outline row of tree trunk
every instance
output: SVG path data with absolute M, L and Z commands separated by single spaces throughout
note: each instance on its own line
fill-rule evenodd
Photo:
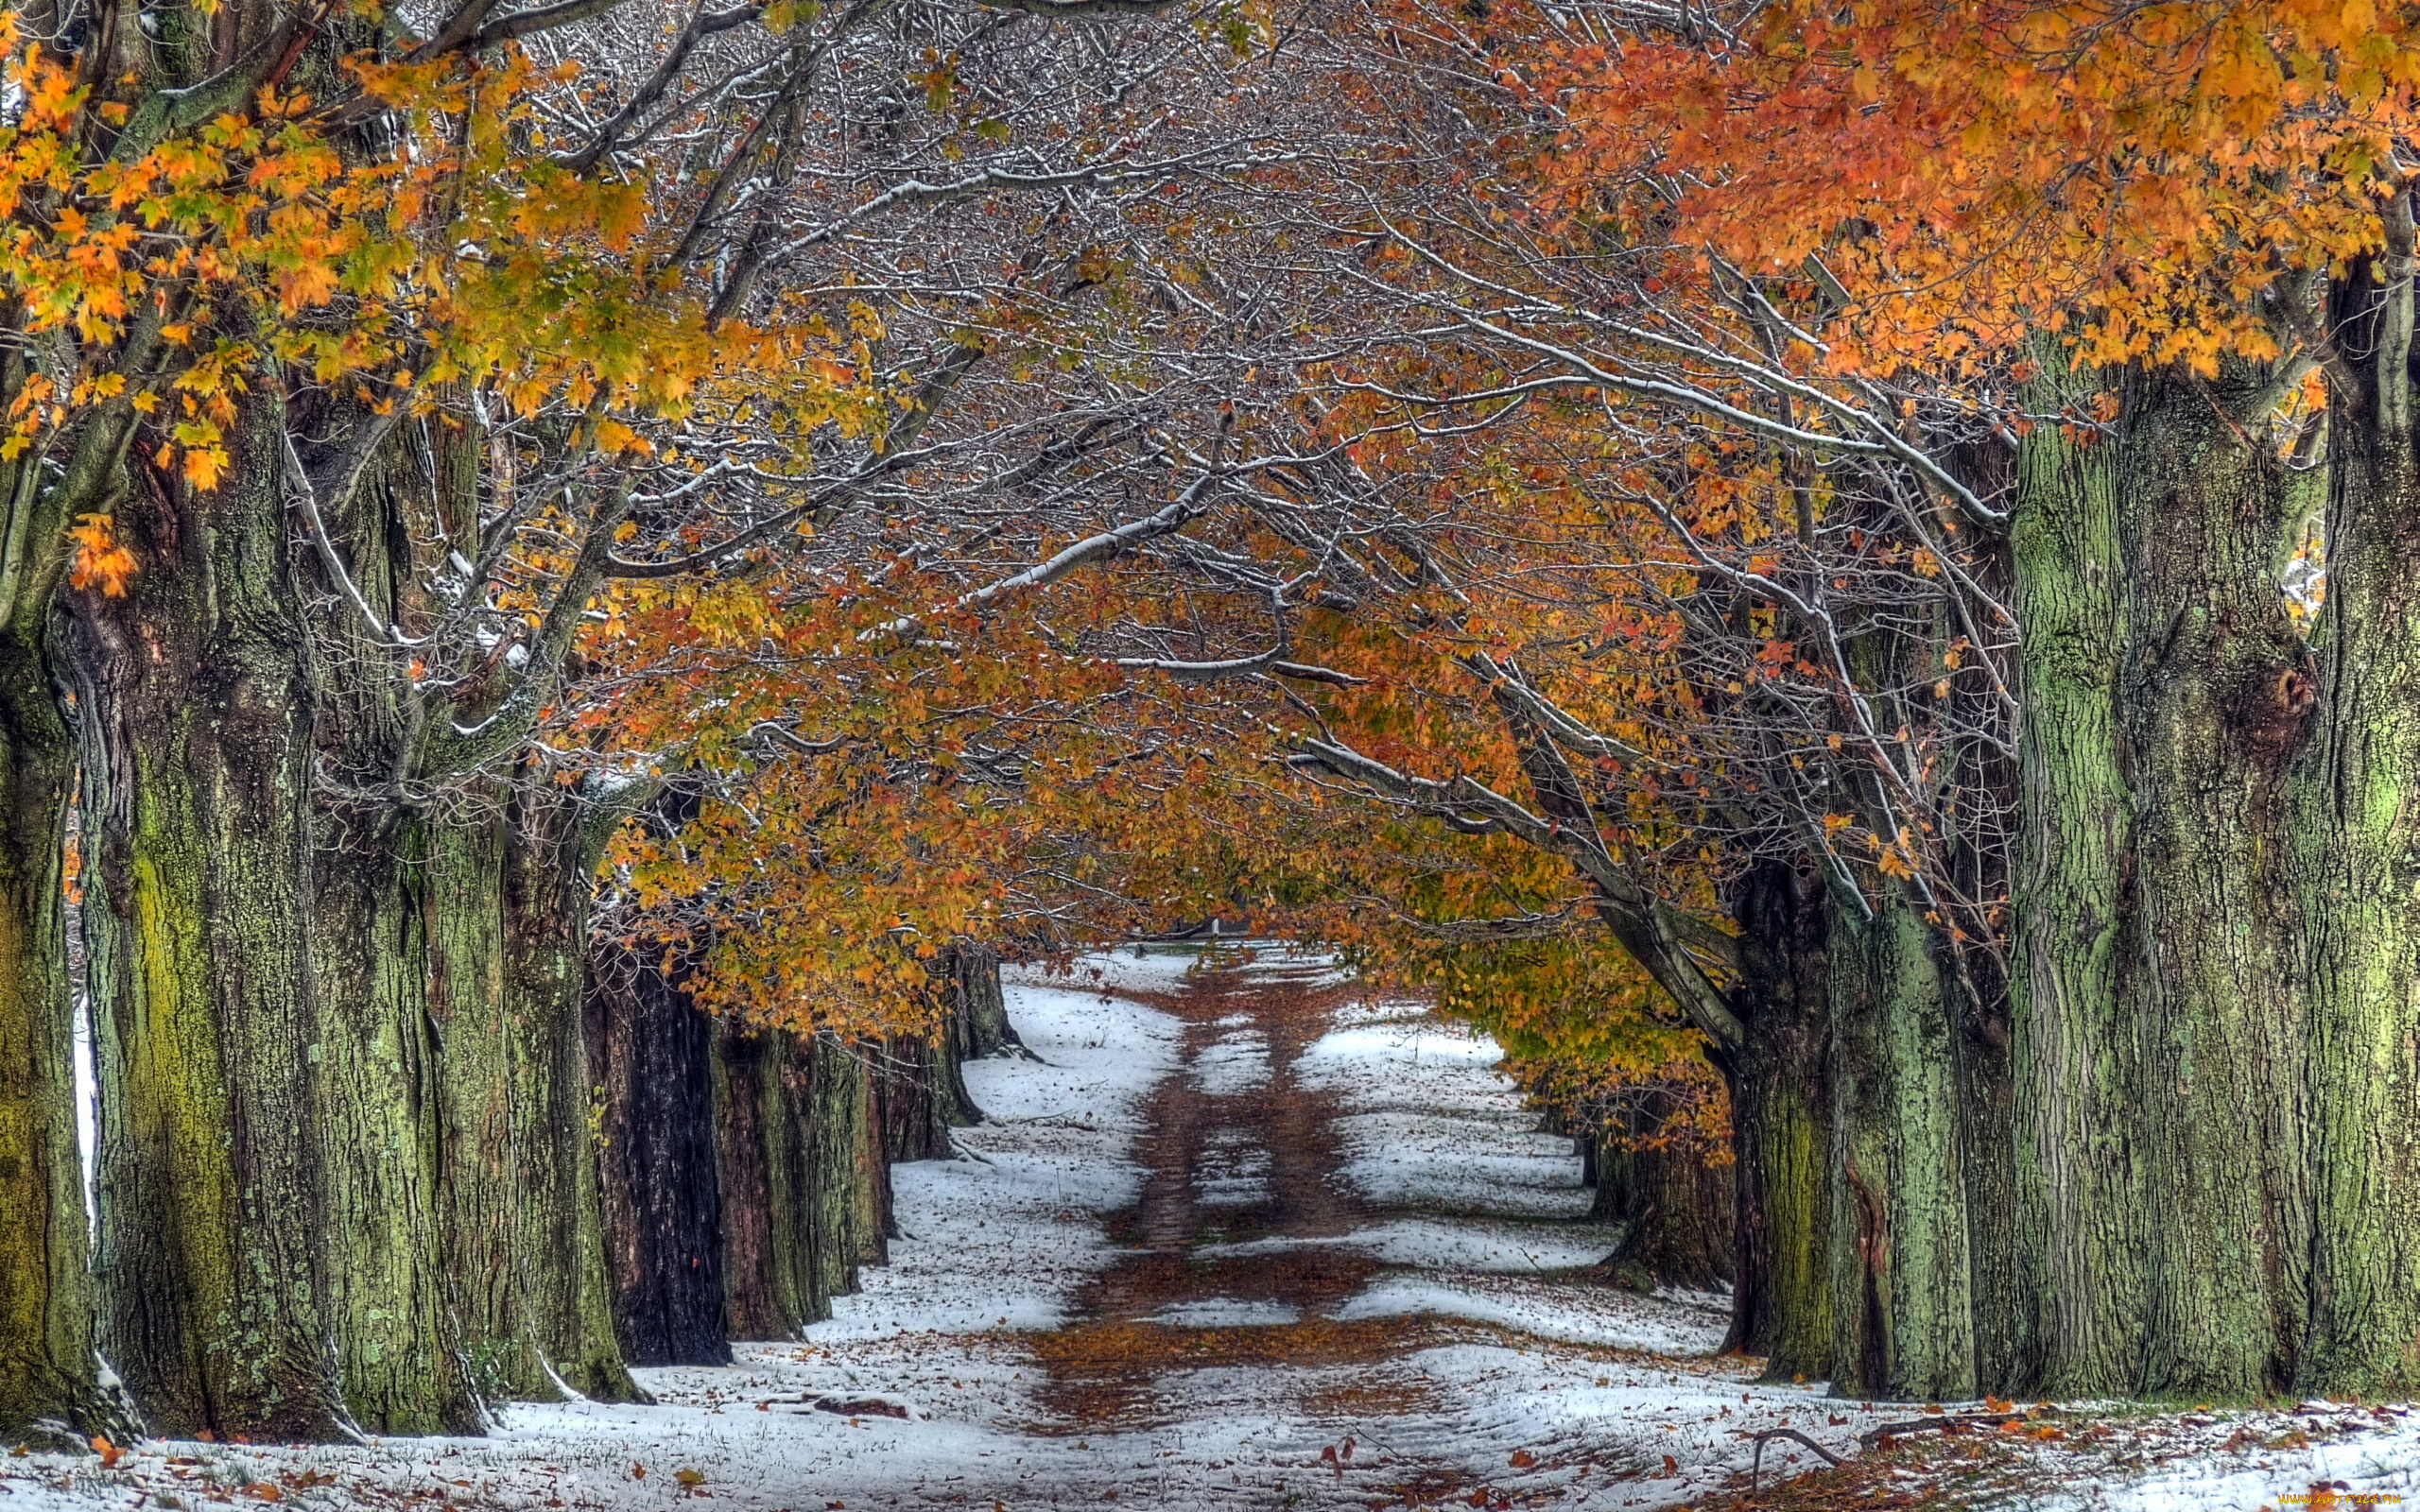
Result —
M 1978 872 L 1974 895 L 2009 899 L 2002 948 L 1958 936 L 1905 885 L 1849 887 L 1815 863 L 1762 862 L 1732 888 L 1745 970 L 1730 993 L 1744 1034 L 1716 1051 L 1731 1088 L 1737 1150 L 1736 1347 L 1768 1356 L 1777 1377 L 1829 1378 L 1842 1395 L 1927 1401 L 1997 1394 L 2208 1400 L 2404 1396 L 2420 1389 L 2420 473 L 2409 416 L 2410 291 L 2355 270 L 2339 301 L 2377 304 L 2378 352 L 2335 374 L 2324 446 L 2281 444 L 2271 429 L 2273 377 L 2238 367 L 2211 378 L 2164 369 L 2046 378 L 2036 407 L 2053 411 L 2115 386 L 2124 404 L 2102 433 L 2039 426 L 2014 451 L 2013 529 L 1975 568 L 2001 587 L 2020 629 L 2018 758 L 1952 752 L 1943 778 L 2006 794 L 2016 830 L 2007 876 Z M 2287 592 L 2291 558 L 2322 517 L 2326 595 L 2313 610 Z M 1923 689 L 1934 673 L 1913 662 L 1875 685 Z M 1922 644 L 1902 627 L 1890 655 L 1921 659 Z M 1922 710 L 1881 709 L 1882 723 L 1922 726 Z
M 885 1252 L 890 1160 L 948 1154 L 950 1123 L 978 1117 L 955 1069 L 962 1053 L 1002 1041 L 995 955 L 964 947 L 939 960 L 954 1029 L 942 1043 L 858 1044 L 708 1021 L 681 988 L 685 966 L 590 940 L 589 903 L 603 840 L 644 794 L 525 771 L 443 809 L 332 799 L 286 700 L 235 646 L 160 696 L 138 739 L 95 731 L 126 695 L 60 678 L 59 626 L 1 652 L 0 752 L 0 1437 L 123 1435 L 283 1440 L 483 1431 L 494 1400 L 637 1398 L 628 1365 L 727 1360 L 730 1338 L 792 1335 Z M 91 1205 L 79 1164 L 74 1030 L 78 1002 L 88 1003 L 100 1127 Z M 80 822 L 82 959 L 67 950 L 70 816 Z M 137 681 L 174 664 L 136 641 Z M 164 568 L 137 593 L 189 593 Z M 229 563 L 210 612 L 242 596 Z

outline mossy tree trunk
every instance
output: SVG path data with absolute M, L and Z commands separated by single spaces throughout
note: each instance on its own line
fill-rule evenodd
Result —
M 1598 1221 L 1623 1225 L 1623 1236 L 1603 1267 L 1610 1280 L 1637 1289 L 1666 1286 L 1709 1291 L 1733 1280 L 1737 1228 L 1734 1177 L 1728 1162 L 1716 1166 L 1687 1130 L 1668 1127 L 1672 1113 L 1651 1089 L 1597 1115 L 1588 1138 L 1596 1188 L 1591 1215 Z
M 65 919 L 64 846 L 75 770 L 74 742 L 43 657 L 49 591 L 43 584 L 25 608 L 0 621 L 0 1211 L 10 1215 L 0 1228 L 0 1442 L 56 1437 L 61 1428 L 80 1435 L 126 1433 L 98 1389 L 94 1360 L 93 1293 L 88 1281 L 88 1225 L 75 1098 L 74 1008 Z
M 2120 1389 L 2135 1379 L 2145 1328 L 2144 1258 L 2147 1252 L 2139 1075 L 2129 1027 L 2118 1019 L 2117 991 L 2124 950 L 2120 885 L 2133 840 L 2134 795 L 2120 766 L 2117 699 L 2122 563 L 2118 537 L 2118 455 L 2111 442 L 2038 425 L 2021 442 L 2012 551 L 2020 645 L 2021 752 L 2011 983 L 2021 1286 L 2034 1312 L 2035 1354 L 2012 1385 L 2064 1397 Z M 2035 408 L 2055 410 L 2076 395 L 2046 383 L 2029 396 Z
M 1837 898 L 1827 958 L 1831 1023 L 1828 1077 L 1833 1111 L 1831 1279 L 1834 1388 L 1840 1395 L 1904 1400 L 1962 1400 L 1978 1392 L 1967 1164 L 1956 1013 L 1940 954 L 1943 942 L 1905 886 L 1893 882 L 1873 899 Z
M 2289 771 L 2305 740 L 2314 672 L 2281 590 L 2282 547 L 2307 511 L 2307 494 L 2269 437 L 2265 375 L 2231 367 L 2215 381 L 2158 369 L 2069 381 L 2124 387 L 2116 434 L 2094 439 L 2042 427 L 2021 447 L 2019 507 L 2013 544 L 2022 631 L 2024 725 L 2014 988 L 2023 1282 L 2035 1306 L 2036 1353 L 2005 1385 L 2054 1393 L 2248 1398 L 2286 1388 L 2297 1368 L 2313 1233 L 2301 1098 L 2309 1053 L 2299 985 Z
M 2364 258 L 2330 294 L 2332 326 L 2347 356 L 2330 375 L 2326 598 L 2317 625 L 2318 696 L 2312 735 L 2296 774 L 2295 821 L 2311 1042 L 2306 1089 L 2315 1171 L 2311 1218 L 2310 1322 L 2295 1382 L 2302 1393 L 2402 1397 L 2420 1389 L 2420 474 L 2413 431 L 2414 264 L 2409 195 L 2387 207 L 2388 248 L 2375 262 Z
M 504 976 L 510 1074 L 517 1270 L 523 1311 L 541 1354 L 566 1385 L 592 1400 L 620 1401 L 646 1400 L 628 1373 L 614 1329 L 613 1297 L 606 1267 L 599 1166 L 600 1088 L 591 1078 L 583 1015 L 591 897 L 605 841 L 640 795 L 593 777 L 567 790 L 526 770 L 508 809 L 503 886 L 505 932 Z
M 316 1076 L 328 1049 L 317 1006 L 308 941 L 315 869 L 309 807 L 314 730 L 305 635 L 291 594 L 283 478 L 283 406 L 256 394 L 233 434 L 235 469 L 216 492 L 197 495 L 182 480 L 142 469 L 145 507 L 122 511 L 120 528 L 142 566 L 122 597 L 78 593 L 73 658 L 84 744 L 90 979 L 104 1096 L 100 1161 L 102 1343 L 154 1434 L 328 1440 L 349 1431 L 329 1344 L 329 1273 L 360 1262 L 330 1243 Z
M 875 1114 L 873 1080 L 864 1051 L 828 1034 L 816 1035 L 805 1055 L 805 1146 L 819 1289 L 826 1297 L 855 1292 L 858 1267 L 886 1263 L 892 1224 L 887 1152 Z
M 2106 1383 L 2150 1396 L 2241 1400 L 2289 1389 L 2299 1351 L 2312 1242 L 2301 1093 L 2308 1053 L 2296 973 L 2287 770 L 2303 741 L 2313 698 L 2313 665 L 2281 591 L 2282 543 L 2308 511 L 2265 425 L 2273 396 L 2263 375 L 2228 367 L 2213 381 L 2166 369 L 2134 375 L 2126 398 L 2123 484 L 2118 494 L 2118 543 L 2126 563 L 2117 696 L 2122 769 L 2131 788 L 2131 849 L 2117 889 L 2123 919 L 2116 1012 L 2138 1047 L 2146 1319 L 2143 1355 L 2131 1381 Z
M 788 1031 L 721 1023 L 716 1029 L 717 1132 L 723 1197 L 727 1329 L 734 1340 L 790 1338 L 808 1323 L 830 1316 L 831 1283 L 818 1254 L 838 1236 L 820 1235 L 811 1160 L 816 1115 L 810 1043 Z

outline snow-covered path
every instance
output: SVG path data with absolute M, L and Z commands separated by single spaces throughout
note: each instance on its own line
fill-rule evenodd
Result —
M 1361 1508 L 1456 1505 L 1645 1508 L 1703 1503 L 1747 1465 L 1749 1432 L 1786 1425 L 1841 1451 L 1888 1413 L 1824 1400 L 1816 1386 L 1757 1386 L 1743 1364 L 1711 1358 L 1725 1321 L 1721 1297 L 1630 1297 L 1581 1275 L 1616 1237 L 1592 1225 L 1568 1141 L 1536 1134 L 1488 1043 L 1431 1022 L 1415 1005 L 1374 1004 L 1322 963 L 1270 954 L 1199 971 L 1190 952 L 1158 951 L 1087 958 L 1076 980 L 1013 977 L 1010 1012 L 1036 1058 L 987 1060 L 966 1074 L 991 1121 L 961 1133 L 966 1159 L 897 1167 L 893 1258 L 803 1340 L 740 1346 L 734 1368 L 643 1371 L 658 1406 L 510 1406 L 487 1439 L 389 1441 L 345 1451 L 145 1444 L 112 1469 L 91 1456 L 0 1458 L 0 1505 L 9 1512 L 268 1500 L 328 1507 L 648 1508 L 700 1499 L 759 1509 Z M 2152 1475 L 2165 1500 L 2123 1501 L 2130 1487 L 2033 1486 L 2063 1505 L 2262 1507 L 2277 1481 L 2197 1475 L 2190 1465 Z M 2400 1426 L 2368 1436 L 2362 1489 L 2398 1486 L 2420 1455 L 2391 1451 Z M 1803 1469 L 1792 1444 L 1774 1444 L 1767 1471 Z M 2318 1444 L 2289 1459 L 2353 1461 Z

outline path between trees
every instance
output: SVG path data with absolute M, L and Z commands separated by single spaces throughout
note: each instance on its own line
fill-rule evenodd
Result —
M 740 1347 L 735 1368 L 643 1371 L 659 1406 L 510 1407 L 494 1437 L 323 1450 L 144 1444 L 118 1460 L 38 1455 L 0 1464 L 8 1512 L 105 1506 L 286 1503 L 332 1507 L 640 1508 L 704 1501 L 749 1508 L 1349 1508 L 1537 1505 L 1637 1509 L 1728 1501 L 1754 1430 L 1788 1425 L 1844 1452 L 1862 1431 L 1908 1411 L 1829 1401 L 1809 1387 L 1755 1385 L 1750 1364 L 1709 1358 L 1724 1328 L 1720 1297 L 1638 1297 L 1598 1284 L 1585 1269 L 1616 1237 L 1591 1223 L 1568 1142 L 1545 1136 L 1495 1069 L 1494 1046 L 1367 995 L 1322 963 L 1266 954 L 1196 971 L 1190 954 L 1089 957 L 1075 982 L 1027 974 L 1011 988 L 1011 1015 L 1039 1058 L 980 1062 L 967 1075 L 992 1122 L 959 1133 L 965 1159 L 898 1166 L 894 1260 L 804 1340 Z M 1974 1481 L 1977 1505 L 2264 1506 L 2287 1460 L 2378 1490 L 2407 1483 L 2419 1460 L 2411 1432 L 2342 1414 L 2300 1418 L 2316 1440 L 2358 1430 L 2361 1443 L 2252 1454 L 2292 1426 L 2201 1419 L 2202 1452 L 2163 1423 L 2171 1468 L 2082 1485 L 2083 1443 L 1996 1443 L 1990 1465 L 1954 1445 L 1903 1473 L 1940 1485 L 1945 1467 Z M 1776 1504 L 1870 1506 L 1880 1485 L 1839 1486 L 1843 1500 Z M 1767 1463 L 1789 1476 L 1814 1456 L 1780 1441 Z M 2241 1475 L 2215 1448 L 2234 1436 Z

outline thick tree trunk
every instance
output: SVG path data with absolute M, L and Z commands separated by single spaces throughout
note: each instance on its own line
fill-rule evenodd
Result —
M 615 1330 L 625 1360 L 639 1366 L 730 1364 L 725 1332 L 721 1197 L 717 1169 L 711 1022 L 656 955 L 610 943 L 592 945 L 587 1032 L 595 1083 L 605 1088 L 601 1170 L 608 1269 L 614 1293 Z
M 2136 1378 L 2146 1321 L 2147 1220 L 2142 1160 L 2142 1091 L 2129 1026 L 2118 1017 L 2117 986 L 2123 951 L 2120 893 L 2132 846 L 2134 797 L 2119 760 L 2117 695 L 2120 575 L 2118 448 L 2106 442 L 2084 444 L 2046 424 L 2022 440 L 2012 552 L 2020 642 L 2022 733 L 2012 983 L 2020 1287 L 2032 1303 L 2036 1356 L 2011 1385 L 2066 1398 L 2125 1390 Z M 2047 384 L 2030 402 L 2055 411 L 2069 396 Z
M 715 1130 L 722 1204 L 722 1237 L 726 1332 L 734 1341 L 793 1338 L 803 1325 L 829 1312 L 816 1307 L 813 1255 L 802 1200 L 806 1167 L 785 1071 L 787 1036 L 780 1031 L 758 1031 L 726 1021 L 714 1025 Z
M 1729 1090 L 1734 1131 L 1735 1218 L 1734 1317 L 1723 1349 L 1765 1357 L 1769 1379 L 1790 1381 L 1824 1379 L 1831 1373 L 1832 1301 L 1827 1257 L 1831 1211 L 1829 1112 L 1824 1049 L 1824 937 L 1820 884 L 1805 870 L 1767 861 L 1753 868 L 1729 902 L 1754 969 L 1744 1014 L 1746 1043 L 1722 1060 Z
M 821 1033 L 812 1040 L 805 1057 L 804 1132 L 818 1287 L 825 1297 L 856 1291 L 857 1268 L 888 1262 L 887 1240 L 892 1229 L 888 1158 L 874 1108 L 873 1079 L 862 1050 Z
M 2280 592 L 2281 540 L 2297 522 L 2294 480 L 2269 442 L 2255 379 L 2151 372 L 2131 377 L 2118 439 L 2086 446 L 2045 427 L 2024 444 L 2015 542 L 2025 696 L 2014 997 L 2023 1280 L 2035 1301 L 2036 1359 L 2006 1384 L 2055 1393 L 2248 1398 L 2285 1388 L 2295 1373 L 2313 1235 L 2300 1100 L 2309 1051 L 2298 995 L 2287 770 L 2302 743 L 2313 676 Z
M 1645 1291 L 1660 1285 L 1709 1291 L 1733 1281 L 1737 1228 L 1734 1205 L 1736 1181 L 1729 1167 L 1708 1164 L 1705 1151 L 1666 1130 L 1663 1118 L 1645 1101 L 1633 1101 L 1618 1109 L 1605 1112 L 1588 1138 L 1595 1188 L 1592 1216 L 1599 1221 L 1624 1225 L 1624 1235 L 1604 1267 L 1613 1282 Z
M 646 1400 L 625 1366 L 614 1332 L 613 1296 L 606 1266 L 597 1135 L 591 1121 L 603 1110 L 593 1097 L 582 1009 L 593 881 L 606 840 L 628 808 L 593 781 L 575 794 L 531 780 L 516 789 L 508 816 L 503 886 L 506 941 L 504 988 L 510 1026 L 518 1272 L 523 1307 L 538 1349 L 562 1383 L 594 1400 Z
M 2312 664 L 2288 612 L 2277 572 L 2297 490 L 2263 428 L 2265 402 L 2244 403 L 2242 383 L 2159 372 L 2137 377 L 2128 397 L 2125 486 L 2120 490 L 2119 543 L 2127 563 L 2118 698 L 2122 755 L 2134 793 L 2132 856 L 2118 886 L 2129 936 L 2118 975 L 2118 1012 L 2139 1047 L 2147 1280 L 2145 1351 L 2131 1387 L 2141 1395 L 2241 1400 L 2285 1390 L 2294 1379 L 2313 1239 L 2300 1099 L 2308 1053 L 2295 978 L 2286 772 L 2303 739 L 2313 696 Z
M 517 1003 L 506 985 L 509 945 L 503 897 L 506 839 L 501 791 L 475 795 L 477 810 L 425 828 L 422 841 L 426 858 L 417 900 L 427 947 L 427 1012 L 441 1050 L 438 1106 L 441 1125 L 441 1244 L 446 1286 L 473 1382 L 485 1400 L 561 1400 L 562 1393 L 540 1350 L 525 1297 L 522 1214 L 525 1155 L 519 1138 L 529 1104 L 551 1104 L 550 1089 L 531 1083 L 548 1065 L 517 1053 L 524 1033 L 513 1018 Z
M 87 1278 L 88 1231 L 74 1092 L 73 997 L 65 925 L 63 859 L 76 755 L 39 644 L 12 627 L 0 627 L 0 1211 L 10 1215 L 0 1227 L 0 1442 L 58 1436 L 50 1423 L 81 1435 L 126 1432 L 99 1391 L 94 1361 L 93 1296 Z M 39 627 L 46 606 L 35 606 L 16 617 Z
M 329 1211 L 331 1330 L 348 1405 L 361 1427 L 381 1434 L 473 1433 L 484 1426 L 480 1397 L 552 1392 L 512 1338 L 498 1238 L 507 1222 L 495 1169 L 505 1147 L 490 1113 L 504 1082 L 495 1035 L 501 944 L 497 915 L 498 846 L 493 819 L 471 816 L 451 792 L 409 797 L 393 779 L 411 722 L 386 678 L 346 674 L 389 659 L 314 554 L 289 564 L 298 596 L 317 606 L 306 627 L 314 653 L 315 752 L 313 977 L 321 1026 L 320 1113 Z M 408 620 L 412 576 L 397 522 L 426 518 L 432 503 L 421 434 L 407 425 L 390 437 L 361 482 L 325 516 L 357 590 L 388 624 Z M 285 418 L 307 433 L 349 438 L 370 420 L 358 410 L 309 408 Z
M 2298 1392 L 2397 1397 L 2420 1390 L 2420 846 L 2413 837 L 2420 806 L 2420 472 L 2411 428 L 2412 295 L 2407 246 L 2403 271 L 2372 284 L 2366 268 L 2333 296 L 2338 326 L 2371 354 L 2356 365 L 2367 391 L 2331 393 L 2326 595 L 2317 633 L 2320 695 L 2314 734 L 2297 775 L 2296 822 L 2311 1041 L 2307 1098 L 2314 1168 L 2309 1327 L 2295 1383 Z
M 1936 932 L 1903 887 L 1893 884 L 1873 900 L 1837 899 L 1827 961 L 1831 1028 L 1829 1081 L 1833 1103 L 1832 1215 L 1833 1385 L 1839 1395 L 1907 1400 L 1963 1400 L 1977 1394 L 1975 1318 L 1959 1032 Z
M 1023 1050 L 1024 1046 L 1007 1014 L 1000 972 L 1002 960 L 996 951 L 976 944 L 960 944 L 951 951 L 949 978 L 954 1010 L 952 1023 L 960 1060 L 984 1058 L 1012 1049 Z M 973 1123 L 981 1121 L 969 1104 Z
M 315 1074 L 331 1048 L 315 1009 L 308 938 L 314 870 L 308 806 L 313 735 L 303 635 L 289 592 L 277 406 L 237 428 L 237 468 L 216 493 L 197 496 L 180 480 L 147 472 L 150 500 L 119 525 L 143 564 L 123 598 L 78 595 L 77 689 L 85 737 L 91 987 L 104 1085 L 99 1269 L 104 1278 L 103 1345 L 154 1434 L 285 1439 L 337 1438 L 347 1425 L 328 1344 L 328 1273 L 358 1261 L 329 1242 Z
M 319 918 L 312 941 L 321 984 L 318 1096 L 326 1134 L 322 1145 L 327 1208 L 321 1237 L 329 1255 L 330 1332 L 349 1409 L 363 1429 L 393 1435 L 477 1432 L 483 1421 L 465 1351 L 464 1312 L 449 1290 L 443 1265 L 447 1223 L 445 1102 L 452 1097 L 444 1009 L 430 1001 L 430 918 L 414 885 L 427 860 L 403 851 L 403 830 L 417 835 L 419 826 L 371 814 L 357 828 L 331 824 L 327 863 L 316 876 Z

